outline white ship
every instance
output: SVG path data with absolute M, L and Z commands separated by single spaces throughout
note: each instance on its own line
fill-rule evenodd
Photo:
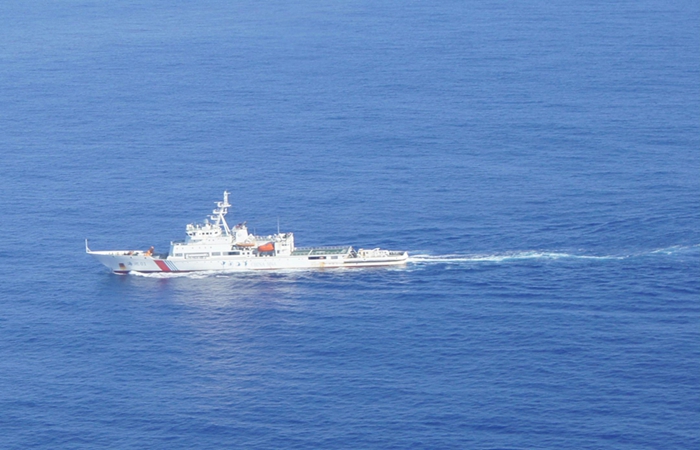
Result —
M 406 264 L 409 254 L 404 251 L 393 251 L 378 249 L 354 249 L 350 246 L 295 248 L 293 233 L 279 233 L 267 236 L 259 236 L 249 233 L 245 222 L 230 228 L 225 219 L 229 207 L 228 192 L 224 192 L 223 201 L 216 203 L 217 207 L 203 224 L 187 224 L 185 241 L 171 241 L 169 254 L 155 254 L 152 247 L 147 251 L 134 250 L 96 251 L 90 250 L 86 239 L 86 252 L 117 274 L 126 274 L 133 271 L 145 273 L 160 272 L 228 271 L 355 267 L 388 266 Z

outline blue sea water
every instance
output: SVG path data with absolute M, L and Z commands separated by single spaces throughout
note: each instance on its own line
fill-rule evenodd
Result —
M 290 2 L 27 0 L 0 4 L 0 449 L 192 448 L 687 449 L 700 448 L 700 4 L 695 1 L 411 1 Z M 183 236 L 185 223 L 202 220 L 225 189 L 232 191 L 232 222 L 245 221 L 259 233 L 294 231 L 298 245 L 351 245 L 409 250 L 412 260 L 405 268 L 236 274 L 115 276 L 84 253 L 84 238 L 96 249 L 166 247 Z

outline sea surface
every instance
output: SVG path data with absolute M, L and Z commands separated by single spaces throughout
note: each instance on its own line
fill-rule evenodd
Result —
M 479 1 L 166 1 L 29 0 L 0 2 L 0 449 L 700 449 L 700 3 L 695 0 Z M 183 239 L 185 224 L 204 220 L 226 189 L 231 192 L 230 224 L 245 221 L 259 234 L 293 230 L 299 246 L 332 245 L 408 250 L 412 260 L 403 268 L 169 275 L 114 275 L 83 252 L 86 237 L 92 249 L 168 249 L 169 241 Z

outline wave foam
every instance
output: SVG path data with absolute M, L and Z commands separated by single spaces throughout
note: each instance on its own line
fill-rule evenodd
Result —
M 414 255 L 409 258 L 409 262 L 416 263 L 443 263 L 466 262 L 501 262 L 511 260 L 527 260 L 544 259 L 548 260 L 563 259 L 589 259 L 593 260 L 624 259 L 629 256 L 609 256 L 579 255 L 557 252 L 526 251 L 520 252 L 509 252 L 497 254 L 486 254 L 464 255 L 451 254 L 449 255 Z
M 140 277 L 160 279 L 183 278 L 201 279 L 213 276 L 221 277 L 229 275 L 227 274 L 229 273 L 214 271 L 179 272 L 147 272 L 149 273 L 134 271 L 132 271 L 128 274 Z
M 521 251 L 507 252 L 492 254 L 450 254 L 442 255 L 416 254 L 409 257 L 409 262 L 418 264 L 435 263 L 489 262 L 500 262 L 514 260 L 535 260 L 539 259 L 546 260 L 569 259 L 592 260 L 622 260 L 634 257 L 639 257 L 659 255 L 672 255 L 688 251 L 692 251 L 700 249 L 700 245 L 691 245 L 689 246 L 675 246 L 644 252 L 620 255 L 595 255 L 575 254 L 560 252 L 536 251 Z
M 660 254 L 665 255 L 670 255 L 692 251 L 690 252 L 700 249 L 700 244 L 693 245 L 683 246 L 678 245 L 655 250 L 650 252 L 651 255 L 656 255 Z

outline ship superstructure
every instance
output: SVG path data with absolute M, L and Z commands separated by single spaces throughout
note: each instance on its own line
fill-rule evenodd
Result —
M 406 251 L 390 251 L 377 248 L 369 250 L 363 249 L 356 250 L 351 246 L 295 248 L 294 236 L 291 232 L 260 236 L 249 233 L 246 222 L 230 227 L 225 218 L 231 205 L 228 192 L 224 192 L 223 200 L 216 203 L 216 207 L 203 224 L 187 224 L 185 240 L 171 242 L 168 254 L 154 254 L 153 247 L 145 251 L 137 250 L 91 251 L 86 240 L 86 252 L 116 273 L 123 274 L 134 271 L 141 272 L 241 271 L 256 270 L 358 267 L 401 265 L 407 263 L 408 255 Z

